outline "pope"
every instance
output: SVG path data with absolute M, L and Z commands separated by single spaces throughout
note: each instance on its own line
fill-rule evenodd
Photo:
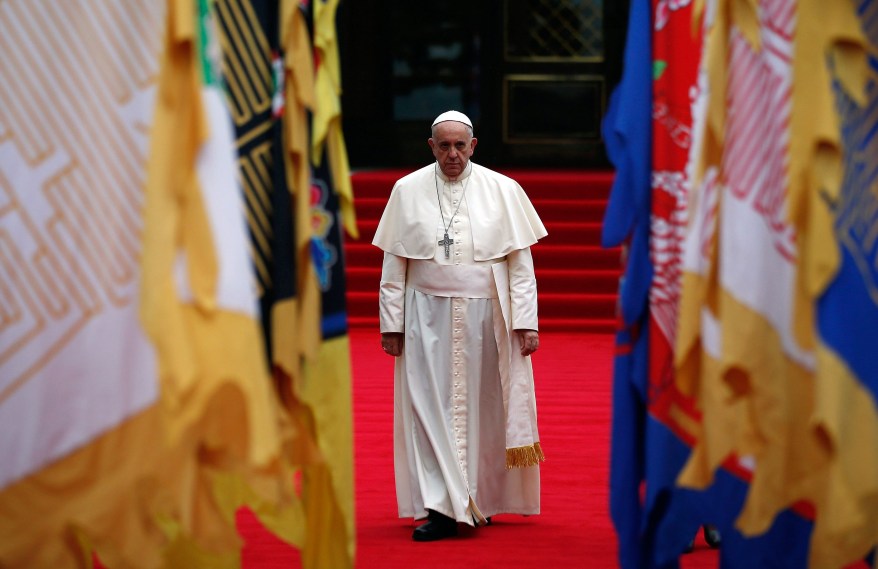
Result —
M 486 525 L 492 516 L 501 513 L 536 515 L 540 509 L 539 463 L 544 459 L 538 432 L 531 355 L 539 348 L 537 289 L 531 246 L 548 234 L 525 192 L 515 180 L 470 161 L 478 142 L 469 117 L 454 110 L 441 113 L 433 123 L 428 144 L 436 161 L 396 181 L 372 242 L 384 252 L 379 298 L 381 346 L 394 360 L 394 456 L 398 515 L 426 521 L 413 531 L 414 541 L 433 541 L 457 535 L 458 524 Z

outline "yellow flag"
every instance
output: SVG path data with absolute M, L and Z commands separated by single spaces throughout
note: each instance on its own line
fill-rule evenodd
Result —
M 791 0 L 774 3 L 770 9 L 755 1 L 720 0 L 711 4 L 706 12 L 712 19 L 705 59 L 705 87 L 708 94 L 700 154 L 694 162 L 697 174 L 716 194 L 714 211 L 704 218 L 715 224 L 710 243 L 712 256 L 707 272 L 685 276 L 684 283 L 696 283 L 683 303 L 681 326 L 682 350 L 678 357 L 683 385 L 700 393 L 704 414 L 704 432 L 680 481 L 703 487 L 721 462 L 733 456 L 744 457 L 751 470 L 750 490 L 737 525 L 745 535 L 758 535 L 770 528 L 776 515 L 801 499 L 815 499 L 825 479 L 828 455 L 825 447 L 808 427 L 814 407 L 813 375 L 816 366 L 813 339 L 801 331 L 801 310 L 813 310 L 800 302 L 801 241 L 796 226 L 790 222 L 790 125 L 802 111 L 794 103 L 802 86 L 794 80 L 793 52 L 802 37 L 797 16 L 801 3 Z M 692 337 L 710 338 L 709 365 L 697 366 Z
M 93 549 L 110 568 L 156 567 L 196 559 L 220 566 L 240 558 L 233 511 L 243 503 L 267 501 L 279 508 L 292 503 L 292 481 L 282 469 L 282 448 L 290 434 L 265 366 L 241 201 L 227 111 L 211 80 L 208 4 L 181 0 L 121 8 L 108 2 L 7 2 L 0 17 L 0 42 L 4 43 L 3 77 L 16 77 L 3 108 L 17 108 L 0 143 L 0 192 L 6 205 L 0 219 L 13 238 L 4 258 L 14 260 L 14 270 L 1 272 L 4 290 L 13 291 L 14 326 L 5 329 L 0 344 L 0 422 L 10 421 L 0 431 L 0 514 L 0 566 L 77 567 L 89 565 Z M 231 479 L 243 489 L 233 497 Z
M 329 161 L 333 179 L 333 185 L 340 201 L 340 209 L 345 229 L 351 237 L 358 238 L 358 232 L 354 207 L 354 199 L 348 159 L 342 131 L 340 98 L 341 92 L 341 77 L 335 21 L 336 11 L 340 0 L 317 0 L 312 3 L 314 38 L 313 42 L 316 60 L 316 106 L 313 122 L 312 145 L 312 161 L 315 166 L 322 162 L 325 151 Z

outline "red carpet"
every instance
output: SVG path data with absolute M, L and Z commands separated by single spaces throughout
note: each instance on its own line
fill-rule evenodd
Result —
M 370 243 L 394 181 L 407 172 L 386 170 L 354 173 L 353 180 L 360 239 L 345 244 L 354 384 L 357 538 L 357 568 L 418 569 L 461 567 L 491 567 L 616 568 L 616 540 L 608 515 L 608 468 L 613 317 L 620 269 L 619 251 L 600 248 L 600 227 L 612 178 L 611 172 L 559 172 L 503 171 L 522 183 L 550 234 L 533 249 L 540 297 L 541 350 L 534 358 L 541 439 L 547 460 L 542 467 L 542 515 L 530 517 L 496 516 L 491 526 L 463 532 L 459 537 L 435 543 L 416 543 L 411 540 L 414 521 L 397 517 L 392 456 L 393 361 L 378 350 L 377 295 L 382 253 Z M 299 567 L 297 552 L 263 530 L 252 516 L 243 511 L 239 517 L 239 529 L 246 542 L 243 554 L 243 567 L 264 569 Z M 695 552 L 683 558 L 683 569 L 717 567 L 717 552 L 708 549 L 699 534 Z
M 534 517 L 497 516 L 491 526 L 463 532 L 459 537 L 434 543 L 414 543 L 410 536 L 415 525 L 411 520 L 397 518 L 392 460 L 392 359 L 379 352 L 377 331 L 355 330 L 351 333 L 354 392 L 356 459 L 357 568 L 448 569 L 452 567 L 487 567 L 616 568 L 616 541 L 608 515 L 608 467 L 612 341 L 610 334 L 572 334 L 543 332 L 540 352 L 534 358 L 541 437 L 547 460 L 542 467 L 542 514 Z M 286 569 L 299 566 L 297 552 L 261 529 L 253 517 L 243 511 L 239 519 L 240 531 L 246 542 L 242 565 L 247 569 Z M 708 549 L 699 535 L 696 552 L 683 557 L 683 569 L 700 569 L 717 567 L 717 552 Z
M 619 249 L 605 250 L 600 245 L 600 233 L 604 211 L 613 177 L 612 173 L 600 171 L 555 171 L 503 170 L 523 186 L 550 234 L 533 249 L 539 292 L 541 329 L 547 330 L 611 332 L 614 328 L 614 313 L 620 268 Z M 380 278 L 381 252 L 371 244 L 377 224 L 395 181 L 408 172 L 400 170 L 357 171 L 352 177 L 360 238 L 346 241 L 345 249 L 348 284 L 348 311 L 351 327 L 377 328 L 377 291 Z

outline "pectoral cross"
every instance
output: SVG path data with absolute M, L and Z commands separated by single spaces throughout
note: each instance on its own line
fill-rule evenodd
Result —
M 444 234 L 444 239 L 437 242 L 437 244 L 444 246 L 445 257 L 448 258 L 450 257 L 450 245 L 454 243 L 453 239 L 450 239 L 448 234 L 446 231 Z

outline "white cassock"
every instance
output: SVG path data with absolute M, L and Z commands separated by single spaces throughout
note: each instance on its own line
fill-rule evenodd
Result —
M 400 517 L 424 518 L 429 508 L 471 526 L 499 513 L 539 514 L 539 463 L 543 458 L 537 427 L 531 358 L 522 356 L 515 329 L 537 329 L 537 292 L 530 246 L 548 233 L 521 187 L 512 179 L 470 162 L 458 181 L 450 182 L 435 163 L 409 174 L 395 184 L 372 243 L 385 251 L 380 288 L 380 332 L 405 332 L 403 353 L 395 362 L 394 440 L 396 487 Z

